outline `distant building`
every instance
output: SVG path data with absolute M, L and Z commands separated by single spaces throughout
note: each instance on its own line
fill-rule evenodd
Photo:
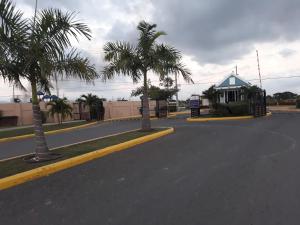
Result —
M 244 87 L 251 87 L 251 84 L 243 79 L 239 76 L 235 74 L 232 73 L 223 80 L 218 84 L 216 85 L 215 89 L 219 91 L 218 100 L 219 104 L 220 103 L 239 102 L 244 100 L 244 96 L 242 93 L 241 88 Z

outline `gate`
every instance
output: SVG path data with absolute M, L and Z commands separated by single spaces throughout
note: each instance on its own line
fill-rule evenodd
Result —
M 251 96 L 249 104 L 250 112 L 254 117 L 258 117 L 265 116 L 267 112 L 266 107 L 266 92 L 265 90 L 261 90 L 256 92 Z

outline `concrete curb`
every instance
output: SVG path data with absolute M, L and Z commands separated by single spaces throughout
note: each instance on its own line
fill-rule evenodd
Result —
M 151 141 L 158 138 L 174 132 L 174 128 L 169 128 L 166 130 L 162 131 L 142 137 L 111 146 L 88 153 L 68 159 L 41 167 L 14 175 L 0 179 L 0 190 L 3 190 L 26 182 L 40 178 L 65 169 L 79 165 L 84 163 L 104 156 L 112 153 L 124 150 L 143 143 Z
M 187 121 L 190 122 L 200 122 L 217 121 L 223 121 L 238 120 L 253 119 L 256 117 L 252 116 L 236 116 L 234 117 L 218 117 L 212 118 L 214 117 L 210 118 L 187 118 Z M 271 116 L 273 114 L 270 112 L 269 111 L 265 117 Z

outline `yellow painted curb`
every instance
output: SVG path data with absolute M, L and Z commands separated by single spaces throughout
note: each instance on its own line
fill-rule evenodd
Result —
M 98 123 L 97 122 L 93 122 L 89 123 L 72 127 L 55 130 L 43 132 L 46 134 L 53 134 L 60 133 L 64 132 L 81 128 L 87 127 Z M 0 143 L 5 142 L 16 140 L 24 139 L 32 137 L 34 137 L 34 134 L 27 134 L 25 135 L 21 135 L 12 137 L 2 138 L 0 139 Z
M 190 114 L 190 111 L 183 111 L 179 112 L 173 112 L 168 115 L 176 115 L 174 116 L 179 115 L 183 115 Z
M 158 138 L 174 132 L 174 128 L 169 128 L 166 130 L 162 131 L 142 137 L 111 146 L 78 156 L 58 162 L 44 166 L 38 168 L 0 179 L 0 190 L 2 190 L 24 183 L 38 178 L 43 177 L 62 170 L 79 165 L 84 163 L 104 156 L 115 152 L 124 150 L 143 143 L 151 141 Z
M 190 122 L 200 122 L 217 121 L 223 121 L 238 120 L 253 119 L 256 117 L 252 116 L 236 116 L 234 117 L 219 117 L 203 118 L 187 118 L 187 121 Z M 270 112 L 269 111 L 265 117 L 271 116 L 273 114 Z
M 131 117 L 122 117 L 111 119 L 104 120 L 103 122 L 109 122 L 118 121 L 129 120 L 133 120 L 142 119 L 142 116 L 133 116 Z M 150 120 L 155 120 L 159 118 L 156 117 L 150 117 Z
M 174 118 L 178 115 L 174 114 L 170 114 L 166 117 L 169 118 Z
M 255 117 L 252 116 L 241 116 L 237 117 L 218 117 L 212 118 L 214 117 L 210 118 L 187 118 L 187 121 L 192 122 L 199 122 L 216 121 L 221 121 L 232 120 L 236 120 L 251 119 Z

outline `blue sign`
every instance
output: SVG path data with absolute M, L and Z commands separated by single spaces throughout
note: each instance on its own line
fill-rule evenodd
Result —
M 200 108 L 200 100 L 198 99 L 196 100 L 190 100 L 190 108 Z

